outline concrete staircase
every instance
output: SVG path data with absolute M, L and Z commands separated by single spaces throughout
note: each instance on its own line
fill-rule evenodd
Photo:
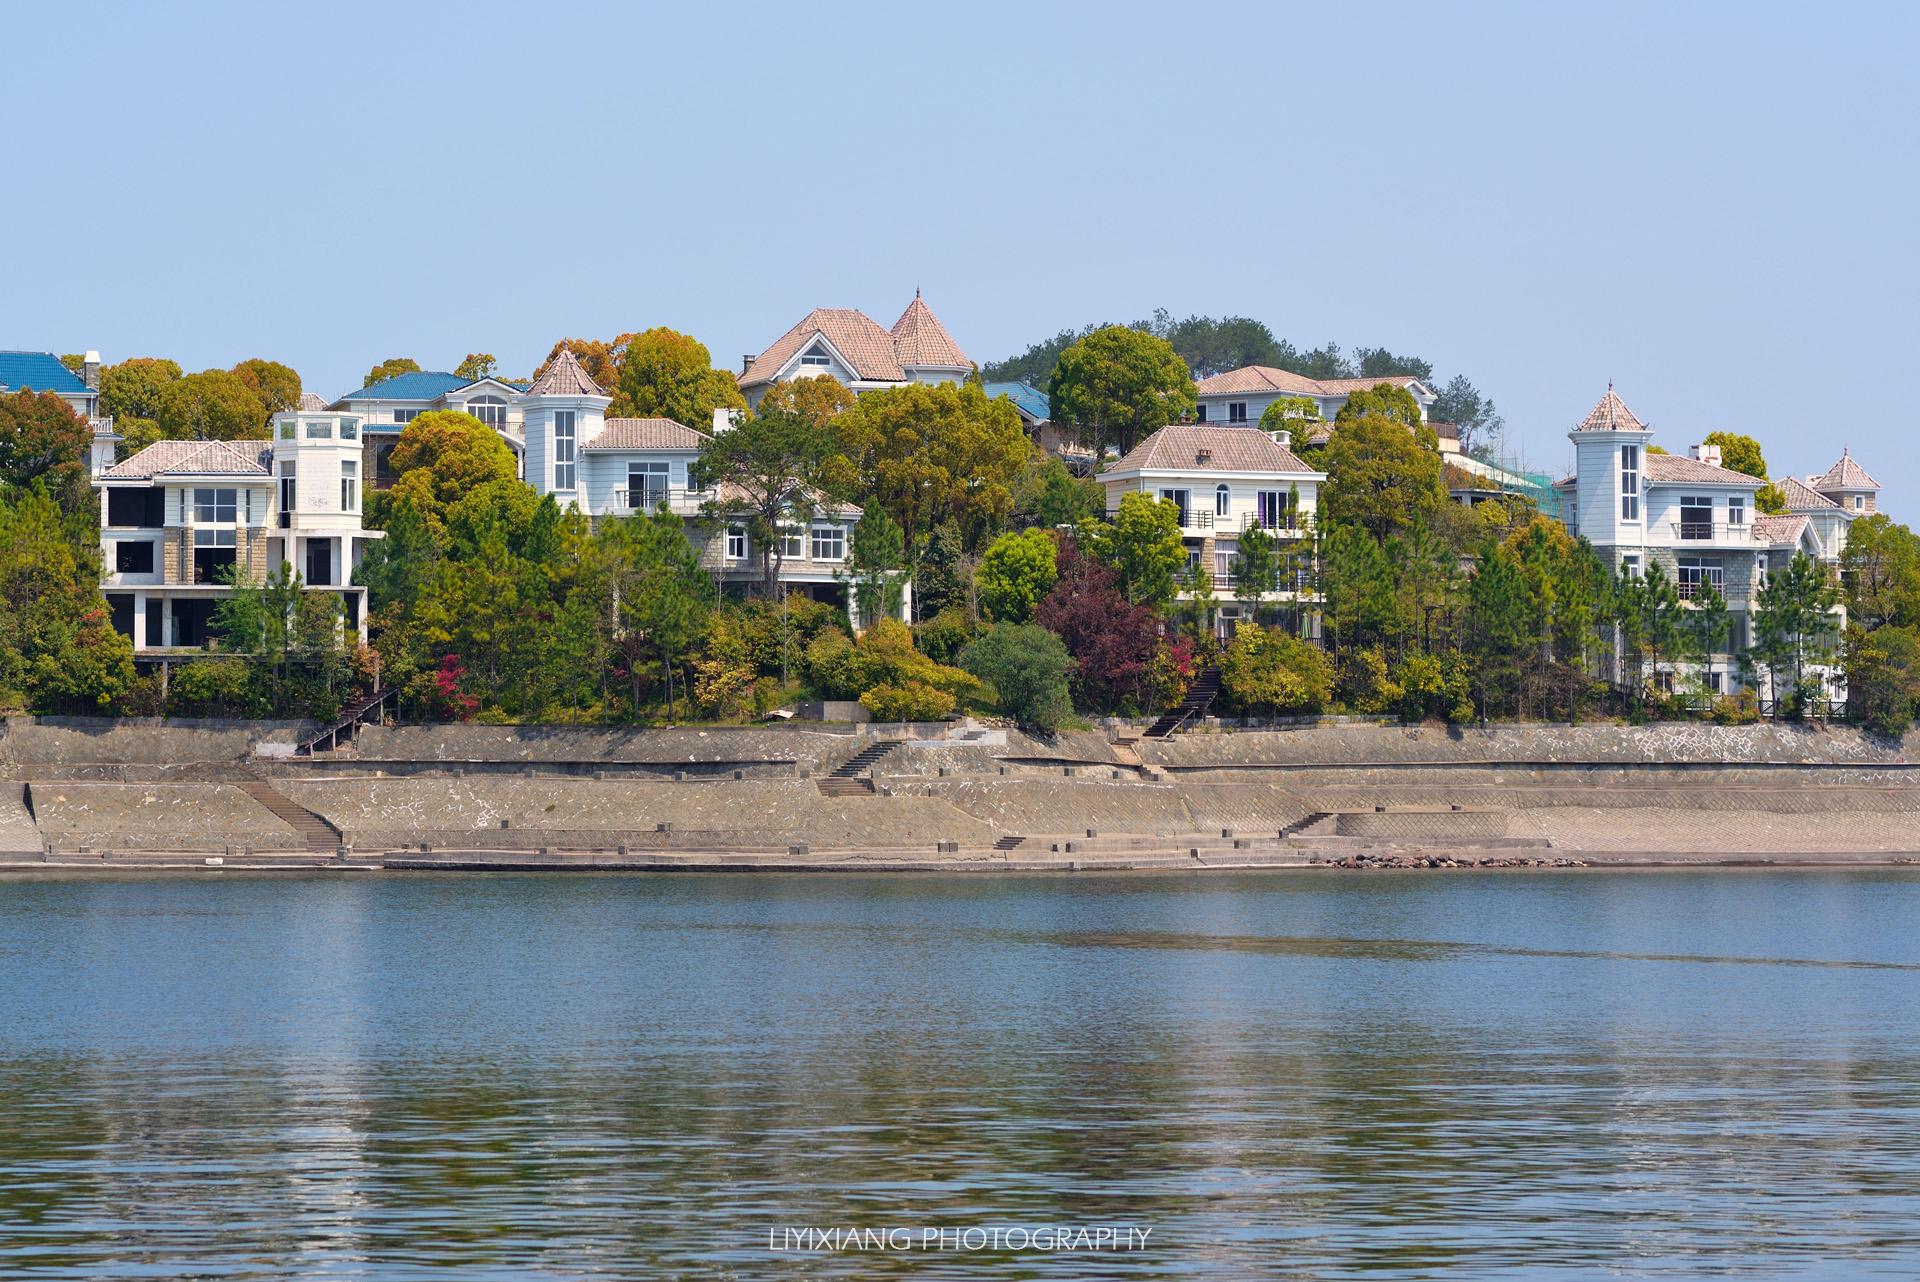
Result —
M 1208 667 L 1190 686 L 1181 704 L 1161 717 L 1145 731 L 1145 737 L 1158 738 L 1168 737 L 1182 726 L 1205 715 L 1222 688 L 1222 675 L 1218 667 Z
M 305 839 L 309 851 L 334 854 L 342 843 L 342 833 L 321 816 L 302 807 L 260 780 L 235 780 L 235 786 L 289 825 Z
M 873 795 L 877 791 L 870 775 L 873 766 L 899 747 L 899 740 L 888 740 L 872 744 L 850 759 L 830 774 L 817 780 L 819 792 L 826 796 Z

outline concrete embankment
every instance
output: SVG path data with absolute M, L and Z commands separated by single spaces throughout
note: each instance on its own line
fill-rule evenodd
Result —
M 1250 867 L 1441 859 L 1541 863 L 1898 862 L 1920 851 L 1920 754 L 1903 743 L 1840 728 L 1760 726 L 1512 726 L 1460 730 L 1363 725 L 1203 732 L 1115 747 L 1103 731 L 1044 739 L 990 728 L 806 726 L 650 730 L 456 725 L 367 728 L 349 752 L 319 759 L 285 757 L 297 724 L 139 722 L 9 718 L 0 737 L 0 764 L 15 784 L 0 794 L 0 863 L 137 867 L 221 859 L 221 866 L 935 868 Z

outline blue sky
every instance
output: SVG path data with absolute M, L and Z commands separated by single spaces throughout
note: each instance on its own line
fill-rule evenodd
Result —
M 919 288 L 969 355 L 985 363 L 1069 325 L 1171 312 L 1255 316 L 1297 344 L 1385 345 L 1470 376 L 1507 416 L 1511 450 L 1556 473 L 1568 464 L 1566 432 L 1611 380 L 1675 453 L 1713 429 L 1757 435 L 1776 474 L 1823 469 L 1849 443 L 1906 517 L 1920 480 L 1906 400 L 1915 376 L 1916 7 L 1067 5 L 489 6 L 1 6 L 10 54 L 0 89 L 12 197 L 1 203 L 0 347 L 169 356 L 196 370 L 260 355 L 296 366 L 310 389 L 337 396 L 390 355 L 445 369 L 475 350 L 524 375 L 560 336 L 601 337 L 662 324 L 695 334 L 729 367 L 817 306 L 857 306 L 888 325 Z

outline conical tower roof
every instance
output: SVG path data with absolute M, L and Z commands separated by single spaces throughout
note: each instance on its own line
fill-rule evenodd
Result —
M 1829 491 L 1863 489 L 1879 489 L 1878 483 L 1855 461 L 1851 458 L 1849 449 L 1843 448 L 1843 456 L 1819 480 L 1814 488 L 1823 492 Z
M 1614 390 L 1610 383 L 1605 395 L 1576 430 L 1583 431 L 1646 431 L 1646 427 L 1628 408 Z
M 891 332 L 896 360 L 903 368 L 922 367 L 948 367 L 969 368 L 971 363 L 916 291 L 916 297 L 897 321 Z
M 545 373 L 529 389 L 526 395 L 535 396 L 547 395 L 566 396 L 588 395 L 601 397 L 606 394 L 581 366 L 570 350 L 563 347 Z

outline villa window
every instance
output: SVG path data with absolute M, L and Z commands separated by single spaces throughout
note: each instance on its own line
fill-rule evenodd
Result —
M 557 411 L 554 416 L 554 443 L 553 490 L 563 492 L 576 489 L 576 416 L 574 411 Z
M 1638 578 L 1640 571 L 1640 557 L 1636 555 L 1626 555 L 1621 558 L 1621 574 L 1623 578 Z
M 1737 495 L 1729 497 L 1728 516 L 1728 525 L 1732 527 L 1745 525 L 1745 497 Z
M 1684 599 L 1690 599 L 1698 593 L 1702 585 L 1711 586 L 1717 592 L 1724 593 L 1724 572 L 1723 563 L 1720 559 L 1691 556 L 1682 556 L 1677 559 L 1677 575 L 1679 595 Z
M 154 565 L 153 541 L 116 541 L 116 572 L 121 573 L 152 573 Z
M 356 421 L 349 419 L 341 419 L 339 426 L 339 439 L 346 441 L 357 440 L 359 435 Z
M 309 439 L 331 439 L 332 433 L 332 422 L 328 420 L 311 420 L 307 422 L 305 435 Z
M 297 501 L 296 464 L 292 461 L 284 461 L 279 464 L 279 489 L 280 501 L 279 524 L 281 528 L 290 528 Z
M 1286 491 L 1261 491 L 1256 494 L 1259 526 L 1268 529 L 1293 528 L 1293 495 Z
M 1865 511 L 1866 500 L 1864 495 L 1855 495 L 1853 498 L 1853 506 L 1856 511 Z
M 831 359 L 824 349 L 816 346 L 805 353 L 801 358 L 801 364 L 804 366 L 824 368 L 830 365 Z
M 1707 540 L 1712 538 L 1713 520 L 1713 502 L 1711 497 L 1688 496 L 1680 499 L 1680 520 L 1679 537 L 1685 540 Z
M 800 529 L 789 527 L 781 531 L 781 556 L 785 559 L 801 559 L 805 554 L 804 548 L 805 540 L 804 534 Z
M 279 423 L 278 436 L 280 440 L 292 440 L 296 438 L 297 428 L 297 421 L 289 420 Z
M 747 555 L 747 538 L 745 530 L 741 528 L 735 527 L 727 529 L 725 554 L 728 559 L 735 560 L 744 560 Z
M 1764 587 L 1767 581 L 1768 565 L 1768 554 L 1763 553 L 1756 555 L 1755 566 L 1755 585 L 1756 589 Z
M 497 429 L 504 428 L 507 423 L 507 404 L 503 398 L 494 396 L 479 396 L 470 399 L 467 403 L 467 413 L 489 426 Z
M 1185 529 L 1188 525 L 1188 516 L 1190 491 L 1183 489 L 1168 489 L 1160 489 L 1159 496 L 1161 500 L 1175 505 L 1178 510 L 1179 525 Z
M 824 561 L 838 561 L 844 559 L 845 551 L 845 538 L 843 529 L 837 526 L 830 527 L 816 527 L 812 529 L 812 559 Z
M 652 510 L 667 502 L 669 493 L 668 462 L 630 462 L 628 468 L 628 506 L 638 510 Z
M 1630 445 L 1621 447 L 1621 519 L 1625 521 L 1637 521 L 1639 517 L 1639 446 Z
M 235 523 L 237 518 L 237 489 L 195 489 L 195 524 Z
M 1229 402 L 1228 407 L 1228 423 L 1243 423 L 1247 421 L 1247 402 Z
M 230 529 L 195 529 L 194 534 L 194 583 L 199 584 L 211 584 L 223 582 L 230 568 L 236 564 L 237 548 L 237 531 Z
M 416 409 L 408 410 L 394 410 L 393 415 L 393 422 L 400 424 L 409 423 L 423 411 Z
M 358 469 L 358 461 L 351 459 L 341 459 L 340 464 L 340 511 L 349 513 L 357 511 L 359 486 Z
M 1207 412 L 1208 406 L 1204 403 L 1200 403 L 1196 405 L 1195 416 L 1196 423 L 1205 423 L 1208 421 Z
M 1229 486 L 1222 484 L 1216 487 L 1215 502 L 1215 517 L 1225 517 L 1229 515 L 1231 504 L 1231 491 Z

